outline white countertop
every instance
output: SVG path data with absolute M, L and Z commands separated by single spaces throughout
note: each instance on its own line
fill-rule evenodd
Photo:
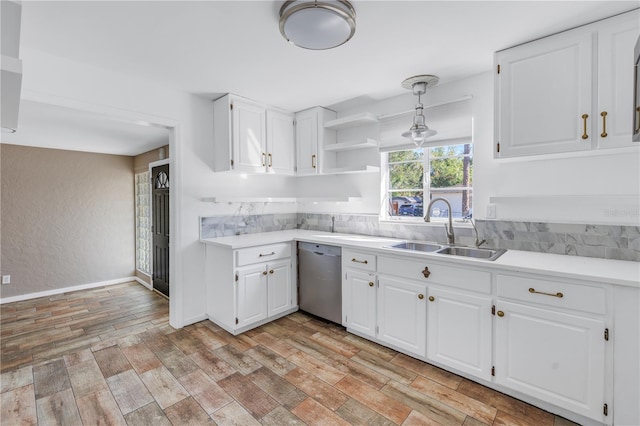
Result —
M 387 254 L 400 255 L 416 259 L 428 259 L 470 266 L 478 266 L 501 270 L 544 274 L 553 276 L 636 287 L 640 287 L 640 263 L 636 262 L 534 252 L 515 250 L 509 250 L 494 261 L 479 259 L 394 249 L 386 246 L 407 240 L 351 234 L 345 234 L 303 230 L 287 230 L 205 239 L 201 242 L 231 249 L 236 249 L 282 242 L 299 241 L 332 245 L 350 248 L 375 250 Z

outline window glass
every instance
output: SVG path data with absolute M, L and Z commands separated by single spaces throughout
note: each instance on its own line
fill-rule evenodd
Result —
M 448 201 L 451 207 L 451 213 L 454 218 L 463 218 L 472 216 L 472 187 L 473 165 L 472 144 L 470 143 L 390 152 L 385 154 L 387 167 L 385 187 L 386 187 L 387 218 L 412 219 L 423 219 L 425 212 L 424 198 L 427 204 L 433 199 L 442 198 Z M 432 204 L 431 218 L 447 218 L 449 214 L 449 206 L 443 201 L 437 201 Z
M 150 219 L 150 174 L 147 170 L 146 172 L 135 174 L 135 212 L 136 222 L 135 226 L 136 234 L 136 268 L 142 272 L 150 275 L 150 258 L 151 242 Z

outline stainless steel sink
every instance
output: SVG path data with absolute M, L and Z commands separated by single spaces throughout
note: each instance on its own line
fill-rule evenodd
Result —
M 436 253 L 440 254 L 475 258 L 488 260 L 493 261 L 506 252 L 506 249 L 494 249 L 476 248 L 466 247 L 448 246 L 436 251 Z
M 438 244 L 425 243 L 417 242 L 404 242 L 402 243 L 394 244 L 387 247 L 408 250 L 426 252 L 434 252 L 438 250 L 443 248 L 443 246 Z

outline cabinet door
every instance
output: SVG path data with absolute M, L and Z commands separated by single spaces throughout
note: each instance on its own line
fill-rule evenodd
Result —
M 376 294 L 375 275 L 349 269 L 346 273 L 345 297 L 343 301 L 343 310 L 346 316 L 346 327 L 364 335 L 375 336 L 376 316 Z
M 294 134 L 293 115 L 277 111 L 267 110 L 266 114 L 267 120 L 267 171 L 280 174 L 294 174 Z
M 496 61 L 501 70 L 496 76 L 497 132 L 499 147 L 498 157 L 504 157 L 561 152 L 591 149 L 595 117 L 592 116 L 592 36 L 590 31 L 576 30 L 552 36 L 496 53 Z
M 495 371 L 497 383 L 540 399 L 593 419 L 604 422 L 603 407 L 605 401 L 605 361 L 604 357 L 605 351 L 603 334 L 605 326 L 604 321 L 517 304 L 499 301 L 496 306 L 498 310 L 496 320 L 496 353 Z
M 291 259 L 274 262 L 268 264 L 268 310 L 267 315 L 272 316 L 285 311 L 291 308 L 293 304 L 291 269 Z
M 598 24 L 598 94 L 597 125 L 598 146 L 602 148 L 628 146 L 632 146 L 634 71 L 634 62 L 633 53 L 635 44 L 638 38 L 640 17 L 636 10 L 626 14 L 603 21 Z
M 491 310 L 491 298 L 487 296 L 477 296 L 455 291 L 451 291 L 430 287 L 428 291 L 429 295 L 429 300 L 427 316 L 427 357 L 434 361 L 471 374 L 482 379 L 490 380 L 492 363 L 491 354 L 492 343 L 491 330 L 492 319 Z
M 378 302 L 378 338 L 396 347 L 403 349 L 420 356 L 425 356 L 426 336 L 426 285 L 384 277 L 379 277 Z
M 297 152 L 297 175 L 307 175 L 318 174 L 319 169 L 318 162 L 318 113 L 314 110 L 309 110 L 296 113 L 296 129 L 295 129 Z
M 233 149 L 234 169 L 238 171 L 253 172 L 262 172 L 266 170 L 267 159 L 265 129 L 265 110 L 263 106 L 238 99 L 234 99 L 232 103 L 232 131 Z
M 267 268 L 265 264 L 259 264 L 257 265 L 238 269 L 237 294 L 236 302 L 237 306 L 236 312 L 237 318 L 236 328 L 246 326 L 266 318 L 267 316 Z

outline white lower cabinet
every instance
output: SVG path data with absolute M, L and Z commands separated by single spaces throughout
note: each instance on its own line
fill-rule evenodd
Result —
M 380 276 L 378 280 L 379 285 L 378 292 L 378 310 L 377 314 L 378 322 L 378 339 L 391 345 L 422 357 L 425 353 L 426 339 L 426 294 L 427 290 L 426 285 L 412 282 L 407 280 L 400 280 L 384 276 Z
M 237 273 L 238 277 L 237 284 L 237 297 L 236 301 L 237 309 L 237 327 L 243 327 L 264 319 L 267 317 L 267 273 L 265 265 L 256 265 L 248 267 L 239 268 Z
M 238 269 L 237 300 L 237 327 L 244 327 L 286 311 L 292 307 L 291 268 L 291 260 L 284 260 L 271 263 L 255 265 Z
M 267 316 L 271 317 L 289 310 L 293 305 L 293 292 L 291 272 L 292 272 L 292 264 L 291 260 L 284 260 L 271 263 L 267 265 L 268 274 L 267 275 Z
M 369 272 L 350 269 L 346 269 L 343 293 L 343 310 L 345 317 L 346 327 L 363 335 L 375 337 L 376 332 L 376 301 L 377 297 L 376 280 L 375 274 Z
M 530 275 L 518 275 L 496 274 L 497 292 L 495 327 L 495 376 L 496 383 L 594 420 L 608 424 L 613 422 L 611 383 L 606 380 L 612 375 L 611 362 L 607 361 L 610 351 L 607 301 L 611 298 L 608 287 L 593 284 L 563 281 Z
M 291 242 L 235 249 L 209 244 L 206 249 L 207 303 L 207 314 L 210 320 L 232 334 L 236 335 L 265 323 L 293 312 L 297 310 L 296 276 L 293 272 L 294 258 Z
M 452 289 L 436 287 L 429 287 L 428 291 L 427 322 L 427 358 L 433 361 L 473 375 L 482 379 L 491 380 L 492 354 L 492 316 L 491 312 L 492 300 L 491 296 L 474 295 Z
M 551 403 L 587 417 L 605 422 L 603 406 L 605 402 L 605 342 L 603 335 L 605 328 L 604 321 L 513 303 L 499 301 L 497 305 L 496 342 L 496 383 Z

